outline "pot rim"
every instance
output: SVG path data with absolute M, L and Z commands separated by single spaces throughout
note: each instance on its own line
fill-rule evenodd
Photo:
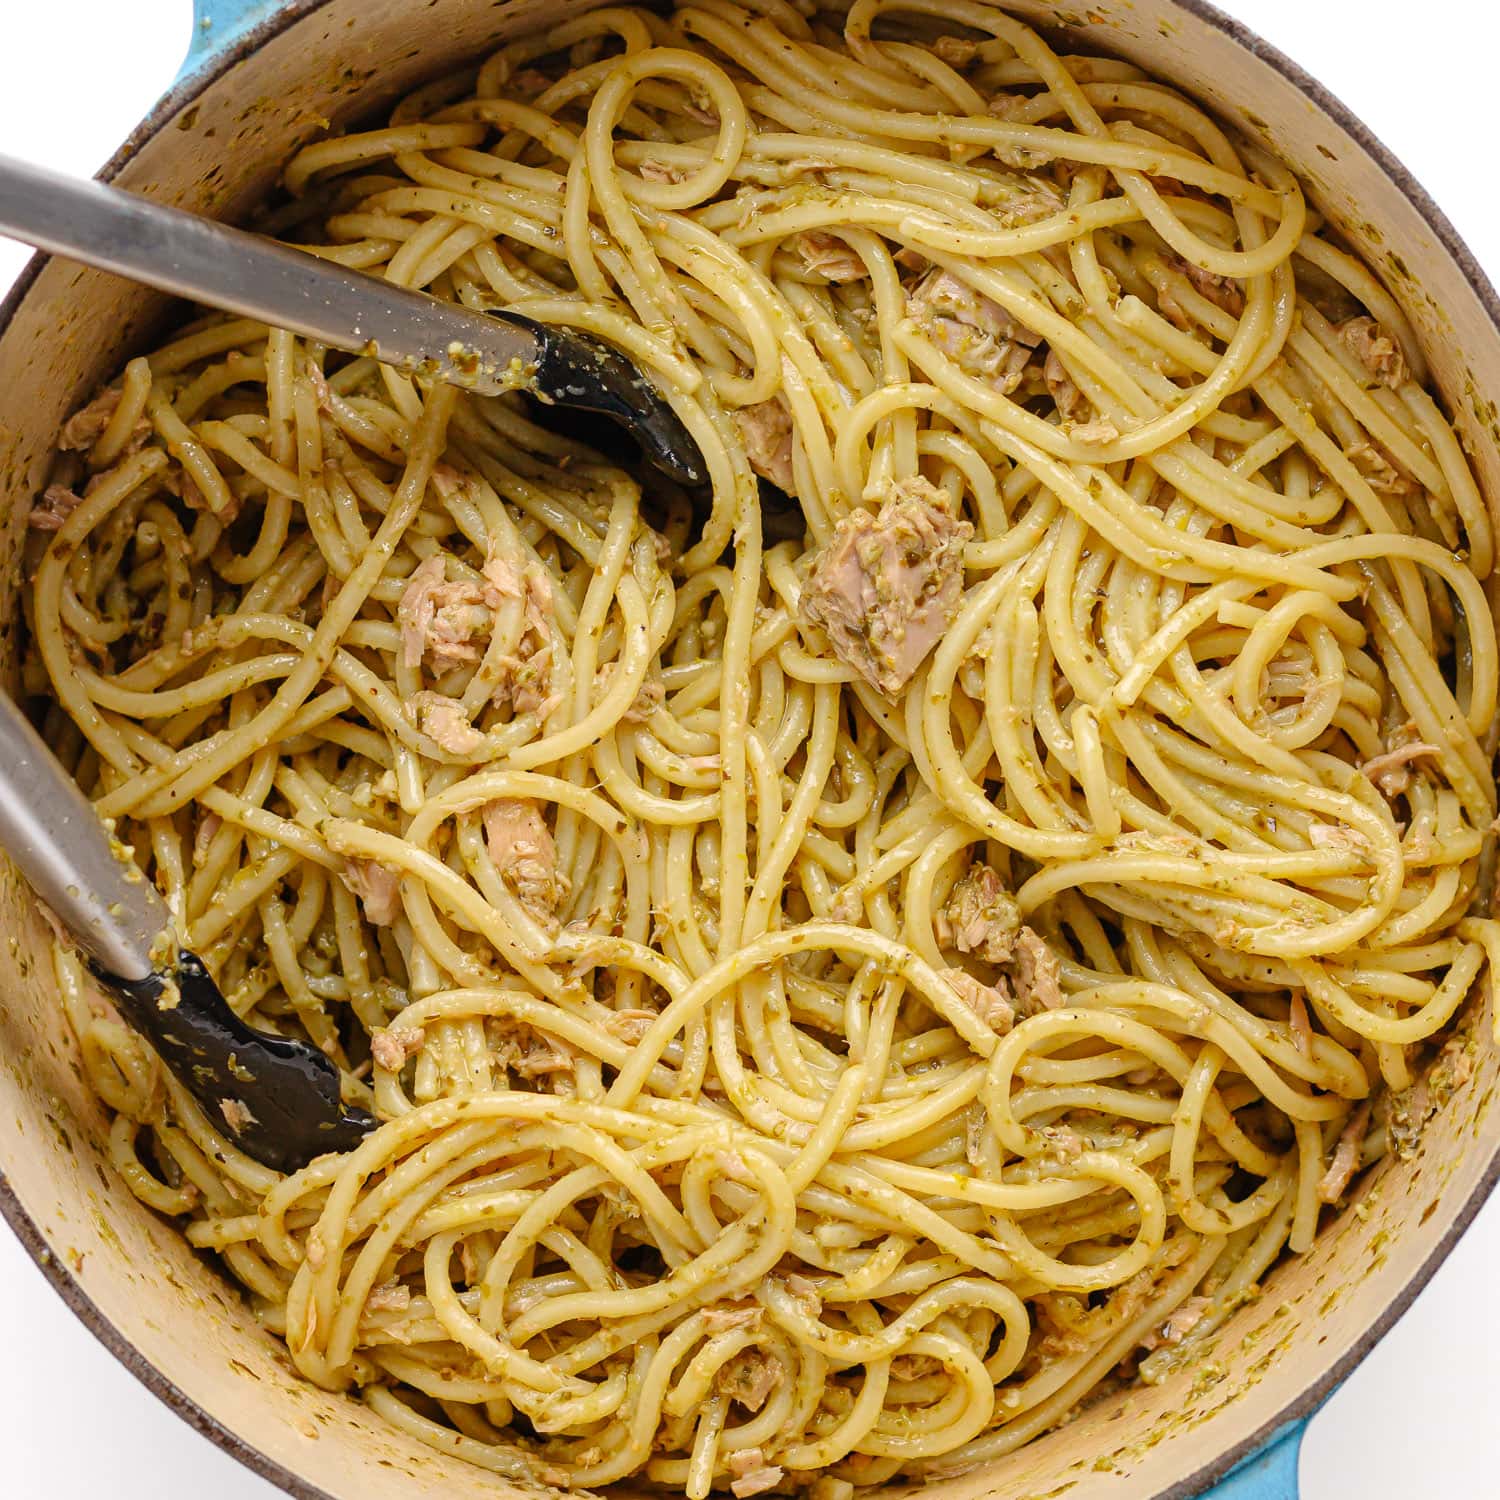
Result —
M 339 1500 L 250 1444 L 208 1412 L 140 1352 L 92 1300 L 49 1243 L 0 1170 L 0 1214 L 66 1305 L 127 1371 L 193 1429 L 248 1469 L 297 1500 Z M 1363 1331 L 1350 1350 L 1288 1400 L 1249 1436 L 1224 1448 L 1212 1459 L 1159 1493 L 1157 1500 L 1191 1500 L 1261 1450 L 1292 1424 L 1307 1421 L 1403 1315 L 1445 1261 L 1500 1181 L 1500 1145 L 1498 1141 L 1480 1182 L 1458 1209 L 1432 1252 Z M 1446 213 L 1411 171 L 1338 96 L 1276 46 L 1208 0 L 1166 0 L 1170 4 L 1204 22 L 1280 74 L 1360 145 L 1416 210 L 1468 282 L 1500 335 L 1500 294 Z M 287 0 L 286 4 L 252 26 L 186 76 L 178 78 L 96 175 L 108 183 L 183 109 L 249 55 L 332 0 Z M 34 254 L 0 305 L 0 336 L 6 329 L 50 257 Z

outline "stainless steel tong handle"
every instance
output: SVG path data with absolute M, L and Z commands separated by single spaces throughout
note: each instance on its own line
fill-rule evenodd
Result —
M 0 154 L 0 233 L 175 295 L 281 327 L 334 349 L 375 355 L 385 363 L 489 395 L 513 388 L 539 361 L 542 351 L 535 331 L 523 323 L 484 316 L 454 304 L 354 272 L 285 245 L 93 181 L 75 179 Z
M 155 888 L 110 834 L 90 803 L 13 701 L 0 692 L 0 843 L 40 896 L 100 967 L 126 981 L 145 981 L 153 972 L 152 949 L 171 922 L 167 907 Z

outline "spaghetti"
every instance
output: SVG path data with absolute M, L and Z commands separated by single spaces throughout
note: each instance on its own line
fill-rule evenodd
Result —
M 46 727 L 243 1017 L 315 1041 L 382 1124 L 358 1149 L 280 1178 L 234 1148 L 234 1119 L 207 1119 L 60 954 L 62 984 L 121 1173 L 236 1278 L 309 1379 L 362 1397 L 406 1432 L 506 1476 L 590 1487 L 636 1475 L 692 1498 L 813 1487 L 828 1500 L 897 1475 L 933 1477 L 1007 1453 L 1122 1379 L 1163 1379 L 1347 1193 L 1353 1177 L 1420 1127 L 1419 1072 L 1439 1046 L 1450 1082 L 1468 1063 L 1450 1024 L 1500 940 L 1485 914 L 1497 681 L 1492 522 L 1400 309 L 1309 209 L 1291 171 L 1127 63 L 1054 53 L 1034 31 L 978 0 L 859 0 L 846 11 L 702 0 L 665 13 L 607 7 L 529 36 L 401 101 L 386 127 L 312 143 L 291 162 L 270 230 L 355 270 L 605 337 L 650 372 L 704 451 L 712 507 L 539 422 L 520 396 L 461 396 L 242 320 L 208 316 L 126 370 L 65 428 L 55 481 L 38 507 L 27 687 L 51 699 Z

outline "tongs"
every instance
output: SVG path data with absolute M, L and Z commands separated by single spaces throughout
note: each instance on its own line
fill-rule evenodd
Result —
M 179 946 L 167 905 L 13 701 L 0 693 L 0 843 L 46 905 L 75 938 L 96 978 L 111 992 L 125 1021 L 144 1036 L 217 1128 L 247 1154 L 278 1171 L 295 1171 L 323 1153 L 352 1149 L 377 1123 L 365 1110 L 343 1104 L 338 1068 L 308 1042 L 252 1030 L 233 1012 L 199 958 Z
M 630 432 L 651 464 L 685 487 L 696 488 L 707 479 L 702 454 L 679 417 L 643 373 L 611 345 L 575 331 L 549 326 L 510 312 L 479 312 L 341 266 L 297 249 L 92 181 L 75 179 L 0 155 L 0 234 L 188 299 L 293 332 L 333 349 L 367 355 L 425 380 L 451 383 L 489 396 L 520 388 L 543 403 L 603 414 Z
M 80 181 L 0 156 L 0 233 L 200 303 L 284 328 L 336 350 L 369 355 L 425 380 L 452 383 L 486 395 L 521 389 L 542 402 L 600 413 L 627 428 L 653 466 L 690 489 L 707 478 L 702 455 L 683 423 L 650 381 L 617 350 L 593 338 L 510 314 L 477 312 L 325 261 L 311 254 L 90 181 Z M 295 1170 L 322 1153 L 350 1149 L 375 1125 L 372 1116 L 341 1101 L 338 1069 L 306 1042 L 254 1031 L 234 1014 L 198 957 L 179 948 L 164 900 L 119 847 L 17 707 L 0 693 L 0 842 L 56 916 L 71 931 L 129 1024 L 147 1037 L 181 1084 L 245 1153 L 278 1170 Z

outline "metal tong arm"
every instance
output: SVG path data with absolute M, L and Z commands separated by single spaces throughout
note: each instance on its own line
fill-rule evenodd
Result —
M 254 1031 L 235 1014 L 202 964 L 168 937 L 169 911 L 156 890 L 117 842 L 13 701 L 0 692 L 0 844 L 89 956 L 96 976 L 108 985 L 124 1018 L 144 1036 L 217 1128 L 226 1129 L 248 1155 L 278 1171 L 294 1171 L 325 1152 L 351 1150 L 376 1126 L 373 1116 L 342 1103 L 340 1074 L 332 1062 L 308 1042 Z
M 381 362 L 490 395 L 511 389 L 537 366 L 545 353 L 536 333 L 523 323 L 485 315 L 317 258 L 310 253 L 92 181 L 77 179 L 0 155 L 0 233 L 175 295 L 283 328 L 329 347 L 357 354 L 377 354 Z
M 153 971 L 152 949 L 170 923 L 169 911 L 158 892 L 105 827 L 91 805 L 11 698 L 0 692 L 0 843 L 40 896 L 100 967 L 126 981 L 144 981 Z

